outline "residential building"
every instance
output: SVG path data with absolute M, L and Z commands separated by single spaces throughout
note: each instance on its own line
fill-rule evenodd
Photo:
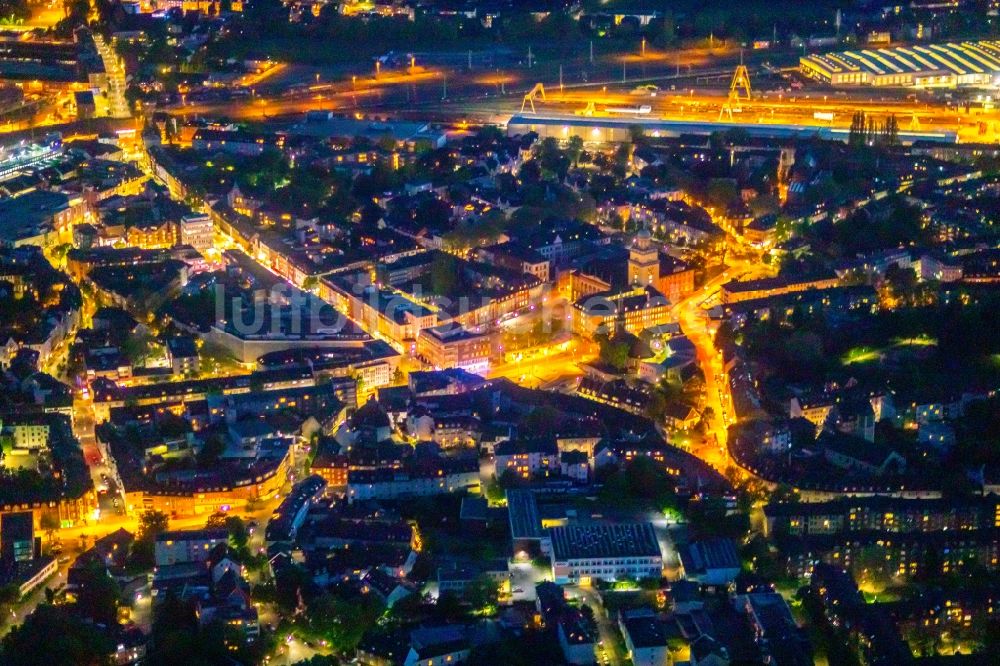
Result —
M 668 254 L 659 253 L 659 278 L 654 286 L 671 302 L 675 303 L 686 296 L 694 292 L 695 286 L 695 269 L 687 263 Z
M 48 419 L 40 415 L 25 414 L 8 416 L 3 419 L 2 425 L 4 434 L 10 435 L 14 449 L 24 449 L 36 451 L 47 448 L 49 443 L 50 429 L 50 423 Z
M 664 421 L 668 428 L 679 430 L 689 430 L 695 426 L 700 420 L 700 415 L 694 407 L 684 402 L 671 400 L 664 405 L 663 414 Z
M 199 356 L 194 339 L 187 336 L 176 336 L 168 339 L 166 345 L 167 358 L 170 363 L 173 374 L 179 376 L 191 376 L 197 374 L 199 366 Z
M 409 651 L 402 663 L 406 666 L 449 666 L 462 663 L 467 659 L 471 653 L 472 645 L 466 637 L 460 627 L 443 627 L 444 632 L 435 632 L 431 629 L 413 631 L 411 635 Z
M 628 658 L 634 666 L 670 666 L 671 660 L 668 643 L 668 635 L 664 624 L 651 610 L 639 609 L 632 611 L 623 611 L 619 618 L 618 625 L 623 635 Z
M 560 451 L 560 471 L 563 476 L 569 478 L 578 483 L 588 483 L 590 472 L 589 459 L 586 452 L 580 450 Z
M 162 249 L 174 247 L 176 241 L 176 226 L 173 221 L 161 219 L 149 219 L 128 227 L 126 231 L 126 242 L 129 246 L 145 249 Z
M 320 438 L 310 468 L 311 474 L 317 475 L 326 481 L 328 488 L 342 488 L 346 486 L 349 463 L 349 457 L 341 452 L 342 446 L 332 438 Z
M 906 460 L 897 452 L 883 445 L 877 445 L 863 438 L 838 432 L 834 433 L 827 432 L 822 434 L 818 441 L 824 456 L 830 463 L 843 469 L 860 471 L 869 475 L 877 476 L 905 468 Z
M 793 396 L 790 401 L 789 414 L 790 418 L 804 418 L 811 422 L 818 428 L 823 427 L 836 403 L 834 396 L 823 394 L 806 396 Z
M 997 569 L 1000 558 L 1000 528 L 974 530 L 944 530 L 924 532 L 905 532 L 886 536 L 884 532 L 864 531 L 782 537 L 777 535 L 778 548 L 787 559 L 787 570 L 791 575 L 808 576 L 816 564 L 824 562 L 860 572 L 865 567 L 872 568 L 877 564 L 876 573 L 891 576 L 934 576 L 951 573 L 966 573 L 974 566 L 982 566 L 992 571 Z M 875 563 L 866 557 L 874 551 L 880 555 Z
M 214 152 L 225 152 L 249 156 L 256 156 L 261 154 L 267 149 L 283 150 L 286 138 L 283 134 L 277 134 L 261 132 L 254 132 L 232 126 L 218 126 L 197 129 L 192 138 L 192 148 L 197 151 Z
M 365 574 L 363 581 L 366 587 L 364 589 L 374 594 L 390 609 L 399 601 L 416 593 L 415 586 L 389 575 L 379 568 L 372 568 Z
M 839 278 L 834 275 L 807 278 L 793 279 L 782 277 L 763 278 L 743 281 L 732 280 L 722 285 L 720 292 L 721 303 L 726 304 L 781 295 L 814 289 L 826 289 L 834 287 L 840 284 Z
M 495 447 L 495 463 L 496 473 L 498 477 L 507 472 L 512 472 L 516 477 L 529 478 L 538 475 L 546 475 L 559 473 L 560 467 L 560 460 L 556 442 L 550 438 L 537 438 L 533 439 L 520 439 L 502 442 Z
M 383 338 L 398 348 L 407 346 L 415 349 L 416 341 L 421 330 L 438 325 L 438 318 L 435 312 L 397 292 L 371 285 L 361 286 L 350 280 L 333 280 L 324 278 L 321 282 L 321 293 L 327 287 L 335 307 L 355 321 L 370 335 Z
M 156 566 L 160 567 L 193 562 L 204 562 L 208 560 L 212 550 L 216 545 L 228 543 L 228 534 L 227 530 L 209 529 L 185 531 L 168 531 L 157 535 L 154 547 L 154 554 Z
M 480 483 L 478 460 L 460 460 L 442 460 L 437 464 L 425 468 L 360 470 L 348 472 L 347 497 L 349 502 L 370 499 L 387 499 L 457 493 L 463 491 L 478 490 Z
M 800 628 L 796 625 L 788 605 L 780 594 L 772 592 L 758 592 L 735 597 L 733 601 L 734 607 L 745 614 L 753 629 L 755 641 L 760 649 L 765 662 L 793 666 L 805 666 L 813 664 L 811 645 Z
M 267 542 L 285 541 L 290 542 L 295 539 L 297 531 L 303 524 L 309 509 L 314 499 L 323 492 L 326 487 L 326 481 L 318 475 L 311 475 L 296 484 L 270 517 L 265 532 L 265 538 Z
M 477 253 L 483 260 L 508 269 L 515 270 L 535 276 L 542 282 L 548 282 L 550 278 L 550 262 L 537 251 L 517 242 L 507 242 L 481 249 Z
M 783 533 L 791 535 L 818 535 L 868 531 L 889 534 L 912 532 L 952 531 L 959 532 L 1000 527 L 1000 498 L 991 494 L 983 497 L 919 499 L 879 496 L 843 498 L 818 502 L 786 502 L 764 505 L 765 533 L 770 536 Z
M 82 197 L 71 197 L 64 193 L 46 190 L 37 190 L 26 194 L 0 201 L 0 245 L 7 247 L 17 247 L 28 245 L 47 247 L 62 241 L 70 242 L 72 226 L 86 220 L 87 205 Z
M 586 615 L 580 609 L 564 609 L 556 625 L 558 641 L 567 663 L 580 666 L 595 664 L 595 648 L 599 638 L 597 628 L 592 618 Z

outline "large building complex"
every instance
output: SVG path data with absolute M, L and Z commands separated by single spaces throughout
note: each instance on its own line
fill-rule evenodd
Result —
M 573 303 L 573 329 L 575 333 L 590 338 L 601 331 L 611 333 L 622 329 L 636 335 L 645 329 L 670 322 L 670 303 L 655 287 L 645 286 L 638 286 L 626 289 L 603 292 L 580 299 Z
M 553 528 L 551 532 L 551 559 L 554 579 L 557 583 L 576 582 L 598 578 L 609 580 L 625 578 L 640 579 L 661 576 L 663 563 L 661 550 L 652 524 L 647 523 L 595 524 L 576 524 Z
M 919 45 L 872 49 L 861 49 L 804 56 L 800 58 L 800 70 L 803 74 L 835 86 L 922 87 L 996 87 L 1000 73 L 1000 42 L 994 41 L 971 42 Z
M 417 354 L 436 369 L 458 367 L 474 373 L 485 374 L 489 368 L 490 346 L 490 336 L 485 333 L 476 333 L 458 326 L 443 325 L 421 330 L 417 339 Z

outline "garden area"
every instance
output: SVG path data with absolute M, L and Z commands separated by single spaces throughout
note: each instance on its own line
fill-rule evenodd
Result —
M 920 307 L 883 311 L 874 314 L 860 313 L 836 322 L 820 313 L 810 316 L 796 311 L 786 318 L 775 318 L 753 323 L 738 333 L 720 329 L 723 343 L 727 335 L 745 350 L 759 377 L 767 397 L 776 403 L 787 402 L 787 387 L 794 385 L 819 389 L 830 384 L 842 386 L 854 384 L 865 390 L 890 390 L 899 398 L 928 402 L 968 392 L 988 392 L 1000 386 L 1000 339 L 982 332 L 996 330 L 1000 322 L 1000 298 L 991 294 L 964 289 L 942 293 L 935 303 Z

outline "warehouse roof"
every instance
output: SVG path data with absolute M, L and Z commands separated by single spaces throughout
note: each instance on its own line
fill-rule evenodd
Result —
M 540 516 L 533 491 L 521 489 L 509 489 L 506 494 L 512 539 L 538 539 L 542 537 Z
M 554 556 L 556 560 L 564 560 L 588 558 L 661 557 L 661 553 L 652 524 L 643 523 L 596 524 L 572 525 L 554 528 L 550 531 Z
M 951 74 L 962 76 L 970 74 L 1000 74 L 1000 41 L 971 42 L 903 46 L 874 49 L 861 49 L 804 56 L 801 61 L 829 75 L 853 72 L 865 72 L 873 75 L 914 74 L 918 75 Z

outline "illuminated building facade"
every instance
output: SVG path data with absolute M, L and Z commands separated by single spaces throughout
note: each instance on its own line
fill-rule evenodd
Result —
M 576 583 L 592 579 L 615 580 L 626 578 L 638 580 L 648 578 L 659 578 L 662 574 L 663 562 L 661 550 L 651 523 L 592 524 L 574 524 L 550 529 L 551 559 L 554 581 L 559 584 Z
M 953 499 L 903 499 L 877 496 L 838 499 L 825 502 L 806 503 L 794 502 L 767 505 L 764 510 L 766 519 L 765 528 L 768 534 L 783 532 L 793 535 L 817 534 L 821 535 L 871 530 L 889 533 L 946 531 L 965 531 L 1000 527 L 1000 499 L 991 495 L 984 497 L 975 497 L 960 501 Z
M 521 478 L 530 478 L 536 475 L 546 475 L 557 472 L 560 468 L 560 458 L 555 440 L 541 439 L 508 441 L 497 444 L 495 451 L 495 463 L 497 476 L 510 472 Z
M 454 493 L 480 489 L 480 479 L 478 461 L 474 459 L 449 461 L 433 468 L 404 470 L 382 469 L 349 471 L 348 475 L 347 496 L 349 502 L 372 499 L 393 499 Z
M 640 286 L 657 286 L 659 281 L 659 264 L 658 249 L 651 244 L 651 236 L 648 230 L 644 229 L 638 233 L 634 243 L 630 249 L 628 263 L 628 280 L 629 284 Z
M 723 285 L 720 291 L 720 299 L 723 304 L 733 303 L 782 295 L 814 289 L 828 289 L 840 285 L 840 280 L 834 276 L 823 276 L 814 278 L 806 278 L 795 281 L 780 277 L 741 281 L 733 280 Z
M 573 332 L 589 339 L 601 331 L 611 333 L 621 328 L 637 336 L 642 330 L 670 322 L 670 302 L 656 288 L 649 286 L 637 286 L 623 291 L 598 293 L 578 300 L 573 304 Z
M 179 224 L 180 244 L 189 245 L 200 251 L 212 248 L 214 239 L 214 225 L 211 218 L 207 215 L 199 214 L 191 214 L 183 217 Z
M 804 56 L 800 58 L 799 68 L 802 74 L 835 86 L 912 87 L 922 88 L 994 87 L 1000 77 L 1000 42 L 994 41 L 970 42 L 902 46 L 890 48 L 862 49 Z
M 417 339 L 417 355 L 435 369 L 441 369 L 457 367 L 473 373 L 485 375 L 488 371 L 491 347 L 489 334 L 474 333 L 458 326 L 445 325 L 421 330 Z

